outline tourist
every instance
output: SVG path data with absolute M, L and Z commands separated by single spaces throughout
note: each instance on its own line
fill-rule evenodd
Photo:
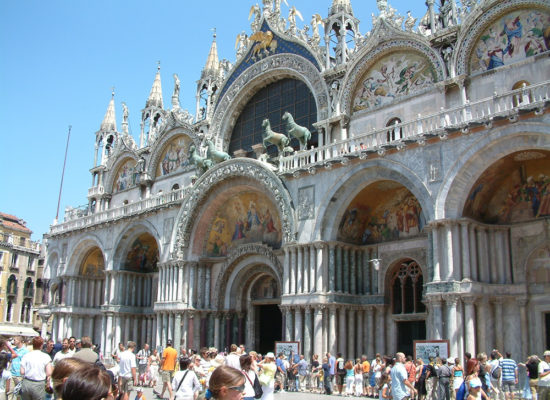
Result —
M 466 376 L 464 379 L 466 386 L 467 392 L 470 393 L 470 386 L 472 382 L 476 385 L 479 383 L 479 386 L 482 387 L 481 380 L 478 375 L 480 368 L 480 364 L 477 359 L 471 358 L 466 364 L 466 373 L 465 371 Z M 481 387 L 480 391 L 480 395 L 486 400 L 488 400 L 488 397 Z M 478 400 L 482 399 L 480 397 Z
M 255 396 L 254 383 L 256 379 L 258 379 L 257 375 L 255 371 L 252 366 L 253 362 L 253 357 L 249 354 L 243 354 L 240 358 L 241 369 L 245 377 L 245 381 L 244 400 L 253 400 Z
M 412 359 L 412 356 L 406 356 L 406 361 L 404 365 L 407 372 L 409 382 L 414 386 L 416 382 L 416 366 Z
M 518 383 L 518 368 L 517 364 L 511 357 L 511 353 L 505 352 L 506 357 L 500 360 L 500 366 L 502 370 L 501 383 L 501 387 L 504 392 L 506 400 L 514 400 L 514 392 Z
M 488 358 L 486 353 L 482 352 L 477 355 L 477 359 L 480 364 L 478 375 L 481 381 L 482 389 L 485 393 L 489 395 L 493 391 L 491 384 L 490 373 L 491 365 L 487 362 Z
M 224 365 L 215 369 L 211 377 L 209 387 L 209 391 L 213 399 L 218 400 L 239 400 L 243 398 L 244 386 L 245 378 L 240 370 Z
M 382 365 L 381 354 L 377 353 L 375 357 L 371 363 L 371 370 L 370 385 L 372 389 L 371 396 L 376 397 L 378 396 L 379 381 L 381 377 L 382 371 Z
M 277 390 L 282 391 L 280 392 L 285 392 L 285 386 L 286 374 L 287 374 L 286 370 L 287 368 L 284 362 L 284 354 L 280 353 L 276 361 L 276 375 L 275 375 L 277 386 Z
M 10 353 L 0 353 L 0 400 L 7 400 L 7 394 L 10 390 L 10 386 L 11 374 L 8 368 L 8 364 L 10 357 Z
M 74 357 L 82 360 L 87 362 L 94 363 L 98 361 L 99 357 L 97 353 L 92 350 L 93 343 L 91 337 L 87 336 L 83 336 L 81 339 L 81 349 L 74 354 Z
M 164 350 L 162 355 L 161 364 L 161 376 L 163 384 L 162 390 L 160 394 L 156 393 L 160 398 L 163 398 L 166 389 L 167 391 L 168 389 L 169 397 L 171 400 L 173 397 L 173 393 L 171 385 L 176 365 L 176 361 L 178 356 L 177 350 L 172 347 L 173 345 L 172 340 L 168 339 L 167 342 L 167 346 Z
M 427 365 L 424 364 L 422 358 L 418 357 L 416 361 L 416 377 L 415 388 L 417 391 L 417 399 L 422 400 L 426 397 L 427 393 L 425 382 L 427 374 L 427 369 L 428 371 Z
M 326 356 L 323 360 L 322 368 L 323 374 L 323 380 L 324 392 L 327 396 L 332 394 L 331 381 L 331 372 L 330 374 L 331 367 L 330 365 L 327 357 Z M 326 353 L 329 354 L 331 353 Z
M 297 389 L 302 392 L 306 391 L 307 382 L 308 366 L 308 362 L 305 360 L 304 355 L 300 355 L 300 360 L 297 364 L 297 368 L 299 381 L 299 386 Z
M 334 378 L 336 373 L 336 357 L 335 357 L 329 352 L 326 353 L 326 354 L 330 367 L 330 374 L 328 377 L 331 387 L 331 391 L 333 387 Z
M 490 354 L 490 362 L 489 360 L 490 369 L 489 378 L 490 376 L 491 387 L 494 389 L 491 393 L 491 397 L 495 400 L 504 400 L 504 394 L 502 388 L 501 382 L 502 374 L 502 369 L 500 365 L 500 361 L 502 358 L 502 356 L 498 350 L 493 350 Z
M 197 394 L 201 387 L 201 386 L 196 374 L 192 370 L 192 361 L 188 358 L 181 358 L 179 361 L 180 370 L 175 373 L 171 383 L 174 395 L 176 400 L 191 400 L 195 399 Z
M 390 375 L 392 384 L 391 388 L 392 396 L 393 400 L 401 400 L 410 397 L 410 393 L 416 396 L 416 390 L 413 385 L 409 381 L 407 372 L 404 366 L 405 356 L 404 354 L 399 352 L 400 353 L 396 353 L 395 363 L 391 369 Z
M 370 364 L 366 355 L 362 355 L 361 359 L 362 363 L 363 377 L 363 396 L 368 396 L 369 394 L 369 384 Z
M 21 336 L 16 336 L 12 338 L 13 342 L 13 350 L 16 354 L 16 358 L 12 356 L 11 361 L 11 366 L 10 371 L 12 378 L 12 387 L 15 388 L 19 384 L 20 384 L 23 378 L 22 377 L 20 369 L 20 365 L 22 357 L 28 353 L 29 351 L 25 345 L 23 340 Z M 17 396 L 12 396 L 13 399 Z
M 363 367 L 360 358 L 356 359 L 356 364 L 354 367 L 354 378 L 355 396 L 359 397 L 363 395 Z
M 231 344 L 230 349 L 230 354 L 226 356 L 226 365 L 234 368 L 240 370 L 240 354 L 238 354 L 238 348 L 236 344 Z
M 275 357 L 272 352 L 268 352 L 265 356 L 263 361 L 258 364 L 259 369 L 260 367 L 261 373 L 259 379 L 263 391 L 262 400 L 272 400 L 274 397 L 274 385 L 275 375 L 278 369 L 277 365 L 275 363 Z M 281 389 L 281 393 L 285 391 Z
M 463 377 L 464 373 L 462 365 L 460 364 L 460 360 L 459 358 L 455 358 L 455 360 L 454 365 L 452 369 L 453 381 L 453 389 L 455 392 L 455 397 L 464 379 Z
M 49 355 L 52 361 L 56 353 L 54 349 L 54 345 L 55 345 L 54 341 L 51 339 L 49 339 L 44 346 L 45 347 L 41 350 L 45 353 Z
M 76 371 L 83 369 L 90 368 L 90 364 L 86 362 L 79 359 L 72 357 L 64 358 L 57 361 L 53 369 L 51 376 L 52 389 L 56 399 L 61 399 L 64 384 L 69 376 Z M 68 347 L 68 338 L 67 340 L 67 349 Z
M 72 353 L 73 356 L 75 352 L 76 354 L 76 338 L 73 336 L 72 335 L 69 339 L 69 352 Z
M 310 381 L 309 383 L 311 391 L 316 393 L 320 392 L 320 373 L 322 370 L 321 366 L 318 359 L 318 354 L 314 354 L 312 357 L 311 366 L 310 377 Z
M 445 399 L 446 400 L 450 400 L 451 396 L 450 386 L 450 382 L 452 374 L 452 369 L 448 364 L 446 358 L 441 358 L 441 365 L 438 370 L 439 385 L 438 386 L 438 399 L 441 400 Z
M 111 379 L 107 373 L 107 372 L 97 367 L 90 367 L 88 368 L 80 369 L 70 374 L 63 386 L 62 397 L 63 400 L 114 400 Z
M 345 378 L 346 374 L 345 366 L 345 362 L 343 358 L 341 353 L 337 353 L 336 366 L 336 382 L 339 394 L 340 395 L 342 395 L 342 392 Z
M 389 374 L 383 372 L 378 380 L 377 387 L 378 385 L 377 390 L 379 394 L 379 400 L 391 399 L 392 398 L 390 388 L 390 383 L 391 379 Z
M 469 388 L 467 400 L 481 400 L 481 393 L 482 389 L 480 380 L 471 380 L 469 384 Z
M 38 336 L 32 339 L 33 350 L 22 357 L 20 365 L 20 372 L 23 377 L 20 394 L 22 400 L 29 400 L 44 399 L 46 394 L 46 381 L 50 376 L 52 372 L 52 366 L 50 357 L 41 351 L 44 342 L 43 338 Z
M 139 385 L 146 386 L 146 379 L 147 369 L 149 362 L 149 358 L 151 354 L 149 348 L 149 344 L 145 343 L 142 349 L 137 353 L 136 357 L 138 361 L 138 375 Z
M 154 349 L 148 360 L 149 378 L 149 386 L 154 388 L 156 386 L 159 376 L 159 364 L 160 360 L 159 358 L 157 349 Z
M 345 370 L 345 379 L 346 389 L 345 393 L 350 396 L 353 395 L 354 373 L 354 365 L 352 360 L 348 360 L 345 364 L 344 368 Z
M 136 362 L 136 358 L 134 353 L 136 345 L 134 341 L 129 341 L 127 345 L 127 349 L 119 354 L 119 367 L 120 367 L 118 379 L 118 384 L 119 390 L 122 395 L 121 400 L 128 400 L 134 385 L 137 386 Z
M 426 390 L 426 396 L 428 400 L 436 400 L 437 396 L 437 370 L 435 366 L 435 362 L 434 357 L 429 357 L 429 362 L 427 365 L 427 370 L 425 382 Z
M 61 350 L 56 353 L 54 357 L 52 362 L 53 366 L 55 366 L 62 359 L 71 357 L 72 355 L 69 351 L 69 339 L 65 337 L 62 341 L 62 346 Z
M 124 346 L 122 342 L 121 341 L 118 345 L 118 347 L 113 351 L 111 355 L 114 361 L 118 363 L 119 359 L 119 354 L 126 350 L 125 349 Z
M 538 373 L 538 367 L 540 360 L 536 355 L 532 355 L 527 359 L 526 367 L 528 372 L 529 384 L 532 396 L 532 400 L 537 400 L 537 391 L 539 374 Z
M 538 379 L 537 400 L 550 400 L 550 350 L 546 350 L 543 354 L 544 359 L 540 361 L 538 365 Z

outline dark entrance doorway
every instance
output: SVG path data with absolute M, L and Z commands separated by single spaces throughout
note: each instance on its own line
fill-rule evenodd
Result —
M 259 343 L 257 351 L 262 354 L 275 351 L 275 341 L 281 341 L 282 329 L 282 314 L 279 308 L 276 304 L 269 304 L 265 305 L 257 305 L 257 316 L 256 321 L 258 321 L 256 337 L 259 339 Z
M 424 319 L 419 321 L 415 321 L 397 322 L 398 341 L 397 346 L 397 350 L 406 354 L 404 355 L 409 355 L 414 356 L 414 351 L 413 344 L 414 340 L 426 340 L 426 327 Z
M 549 347 L 550 349 L 550 313 L 545 313 L 545 322 L 546 340 L 546 344 L 544 348 L 548 349 Z

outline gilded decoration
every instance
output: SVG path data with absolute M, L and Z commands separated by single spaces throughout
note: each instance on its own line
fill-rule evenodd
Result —
M 124 264 L 124 270 L 127 270 L 137 272 L 153 272 L 157 270 L 157 264 L 159 257 L 159 253 L 156 241 L 150 234 L 142 234 L 134 240 L 126 257 Z
M 499 18 L 484 31 L 475 45 L 470 60 L 470 73 L 482 72 L 520 61 L 528 57 L 550 50 L 550 14 L 537 10 L 518 10 Z
M 105 269 L 103 255 L 99 248 L 96 248 L 89 252 L 82 264 L 81 271 L 81 276 L 92 277 L 102 277 Z
M 353 112 L 391 103 L 397 98 L 428 88 L 433 85 L 436 80 L 436 73 L 430 62 L 420 54 L 410 52 L 406 53 L 393 53 L 382 58 L 373 65 L 364 75 L 353 97 Z
M 162 153 L 157 168 L 156 176 L 165 176 L 176 172 L 180 172 L 187 168 L 190 164 L 188 151 L 192 142 L 186 135 L 181 135 L 172 139 Z
M 550 216 L 550 151 L 525 151 L 512 154 L 501 159 L 485 170 L 472 187 L 469 193 L 465 206 L 464 215 L 486 223 L 493 223 L 504 224 L 525 221 Z
M 268 197 L 260 193 L 251 191 L 241 193 L 228 199 L 216 212 L 208 236 L 206 247 L 206 252 L 209 257 L 226 256 L 230 250 L 236 246 L 251 243 L 262 243 L 276 249 L 281 246 L 281 226 L 277 210 Z
M 338 240 L 359 245 L 371 244 L 408 238 L 418 235 L 422 230 L 425 224 L 421 206 L 415 196 L 407 189 L 397 182 L 385 180 L 373 183 L 365 188 L 354 198 L 345 211 L 339 223 L 338 234 Z
M 139 182 L 139 172 L 137 168 L 137 163 L 134 159 L 130 159 L 125 162 L 122 165 L 118 170 L 114 180 L 113 189 L 113 193 L 120 192 L 131 188 L 136 186 Z

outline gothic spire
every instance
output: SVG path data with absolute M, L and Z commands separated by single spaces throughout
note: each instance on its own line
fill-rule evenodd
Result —
M 156 107 L 161 109 L 163 108 L 162 89 L 161 85 L 160 68 L 160 63 L 159 61 L 156 75 L 149 96 L 148 100 L 147 100 L 145 108 L 152 107 Z
M 112 97 L 110 101 L 106 112 L 103 120 L 100 127 L 100 131 L 105 132 L 117 132 L 115 115 L 114 92 L 114 88 L 112 92 Z
M 330 11 L 330 15 L 333 15 L 342 12 L 349 14 L 353 16 L 353 12 L 351 2 L 351 0 L 333 0 L 333 2 Z
M 202 75 L 203 76 L 209 73 L 216 72 L 219 70 L 219 61 L 217 48 L 216 35 L 215 29 L 214 28 L 213 40 L 207 60 Z

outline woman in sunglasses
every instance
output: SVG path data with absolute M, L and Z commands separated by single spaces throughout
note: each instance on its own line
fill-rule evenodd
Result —
M 245 377 L 241 371 L 231 367 L 222 365 L 216 368 L 212 373 L 209 383 L 209 391 L 212 395 L 211 399 L 222 400 L 242 400 L 244 396 L 245 382 Z

